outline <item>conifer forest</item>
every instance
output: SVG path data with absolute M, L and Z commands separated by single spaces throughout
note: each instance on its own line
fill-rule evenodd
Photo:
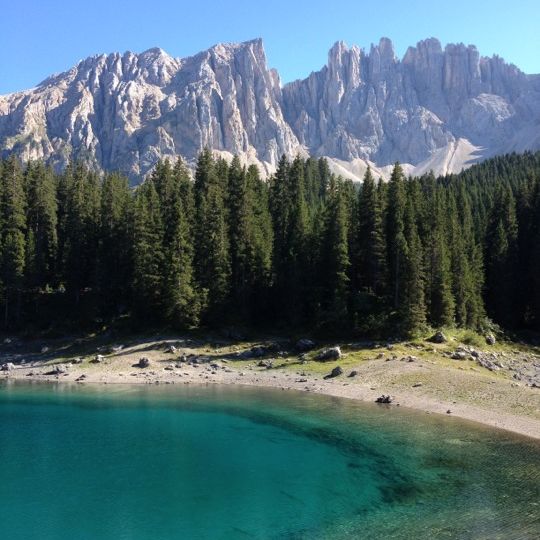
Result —
M 494 325 L 509 331 L 520 329 L 540 330 L 540 153 L 513 154 L 491 159 L 454 176 L 407 178 L 399 164 L 395 164 L 389 182 L 373 177 L 368 168 L 361 186 L 332 175 L 325 159 L 282 159 L 275 174 L 264 180 L 255 166 L 244 167 L 237 157 L 229 163 L 204 150 L 200 155 L 193 175 L 183 162 L 160 162 L 146 180 L 136 188 L 130 188 L 126 177 L 113 173 L 102 176 L 75 162 L 59 174 L 38 161 L 23 166 L 14 156 L 0 162 L 0 281 L 1 323 L 6 331 L 65 331 L 114 324 L 181 329 L 204 327 L 315 328 L 322 332 L 363 335 L 410 335 L 425 329 L 453 326 L 482 330 Z

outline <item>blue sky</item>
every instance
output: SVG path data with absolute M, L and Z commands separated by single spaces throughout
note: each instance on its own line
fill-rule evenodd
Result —
M 191 55 L 218 42 L 236 42 L 262 36 L 270 66 L 278 69 L 284 82 L 305 76 L 325 64 L 328 50 L 335 41 L 341 40 L 367 48 L 382 36 L 390 37 L 394 42 L 398 56 L 402 56 L 407 47 L 422 39 L 433 36 L 445 43 L 452 42 L 474 43 L 483 55 L 499 54 L 528 73 L 540 73 L 540 4 L 539 0 L 491 1 L 457 0 L 437 1 L 358 0 L 332 1 L 277 0 L 262 2 L 255 0 L 190 1 L 138 0 L 123 1 L 97 0 L 78 2 L 67 0 L 0 0 L 0 94 L 32 87 L 52 73 L 66 70 L 82 58 L 98 53 L 130 50 L 138 52 L 157 45 L 175 57 Z

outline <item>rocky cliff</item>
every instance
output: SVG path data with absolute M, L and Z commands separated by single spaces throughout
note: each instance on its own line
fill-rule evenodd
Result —
M 71 158 L 82 159 L 96 169 L 121 170 L 137 183 L 160 158 L 181 155 L 192 164 L 201 148 L 208 146 L 227 157 L 238 153 L 246 163 L 258 163 L 266 173 L 273 171 L 282 153 L 292 156 L 300 152 L 329 158 L 335 170 L 353 178 L 360 177 L 368 163 L 380 174 L 386 174 L 393 163 L 399 159 L 410 173 L 420 173 L 432 169 L 437 173 L 456 171 L 480 159 L 500 153 L 540 148 L 540 75 L 527 75 L 498 57 L 482 58 L 474 46 L 448 45 L 443 49 L 436 39 L 427 39 L 408 49 L 402 60 L 397 59 L 390 39 L 383 39 L 368 51 L 338 43 L 330 50 L 327 65 L 307 78 L 282 86 L 276 71 L 268 68 L 261 39 L 238 44 L 217 45 L 192 57 L 176 60 L 160 49 L 151 49 L 138 55 L 131 52 L 90 57 L 65 73 L 50 77 L 31 90 L 0 96 L 0 152 L 5 155 L 14 151 L 25 160 L 44 159 L 61 169 Z

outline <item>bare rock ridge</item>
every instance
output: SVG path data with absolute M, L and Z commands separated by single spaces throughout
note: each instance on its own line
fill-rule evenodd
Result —
M 377 174 L 387 175 L 392 164 L 399 160 L 411 174 L 456 172 L 477 161 L 500 153 L 540 149 L 540 75 L 527 75 L 498 57 L 481 57 L 474 46 L 448 45 L 443 49 L 438 39 L 422 40 L 399 60 L 389 39 L 383 38 L 368 51 L 339 42 L 330 49 L 327 66 L 303 79 L 282 86 L 277 71 L 268 68 L 261 39 L 235 44 L 220 44 L 189 58 L 176 59 L 157 47 L 136 55 L 130 52 L 96 56 L 85 59 L 70 70 L 50 77 L 31 90 L 0 96 L 0 154 L 16 153 L 24 160 L 43 159 L 60 169 L 72 158 L 82 159 L 97 170 L 120 170 L 138 183 L 160 158 L 182 156 L 192 165 L 199 151 L 206 145 L 227 158 L 237 153 L 245 163 L 257 163 L 266 173 L 273 172 L 281 155 L 309 154 L 328 157 L 335 171 L 353 178 L 360 178 L 369 163 Z

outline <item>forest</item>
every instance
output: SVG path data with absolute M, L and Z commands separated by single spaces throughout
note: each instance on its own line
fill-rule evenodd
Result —
M 23 165 L 13 156 L 0 162 L 0 323 L 4 331 L 58 333 L 116 325 L 134 330 L 157 328 L 179 329 L 239 327 L 286 330 L 309 328 L 320 332 L 363 336 L 410 335 L 432 328 L 455 326 L 485 331 L 491 328 L 540 330 L 540 152 L 496 157 L 453 176 L 408 178 L 397 162 L 388 182 L 374 177 L 368 168 L 361 186 L 333 175 L 324 159 L 281 158 L 276 173 L 264 180 L 256 166 L 244 167 L 236 157 L 229 163 L 204 149 L 199 156 L 193 175 L 182 160 L 159 162 L 147 179 L 134 189 L 120 173 L 98 174 L 75 162 L 59 173 L 39 161 Z

